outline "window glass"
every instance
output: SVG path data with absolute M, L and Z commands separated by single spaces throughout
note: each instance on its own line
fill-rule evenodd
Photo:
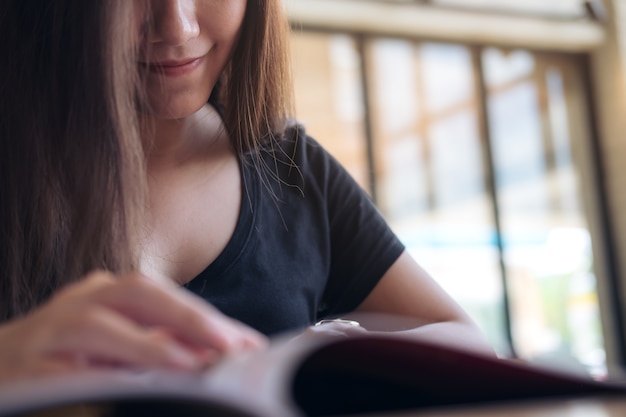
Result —
M 483 55 L 487 83 L 490 127 L 496 173 L 497 193 L 501 216 L 507 277 L 511 289 L 512 325 L 519 355 L 536 360 L 557 361 L 566 366 L 582 365 L 594 372 L 603 373 L 604 357 L 591 248 L 591 241 L 585 216 L 581 208 L 576 170 L 572 159 L 569 129 L 576 121 L 568 119 L 562 71 L 558 66 L 549 66 L 529 53 L 521 51 L 510 53 L 488 48 Z
M 292 38 L 297 115 L 312 135 L 340 160 L 366 190 L 377 190 L 373 196 L 386 219 L 419 263 L 471 314 L 501 355 L 511 354 L 507 332 L 510 327 L 515 354 L 530 360 L 585 369 L 601 375 L 606 370 L 589 230 L 581 199 L 572 134 L 582 132 L 581 121 L 569 114 L 572 98 L 583 96 L 576 83 L 566 78 L 580 75 L 567 57 L 550 57 L 519 50 L 483 49 L 476 66 L 476 51 L 462 44 L 445 44 L 376 37 L 367 38 L 360 47 L 351 36 L 299 31 Z M 490 143 L 481 137 L 480 112 L 486 107 Z M 476 91 L 477 74 L 487 86 L 484 108 Z M 489 166 L 494 168 L 496 189 L 492 192 L 486 181 Z
M 493 237 L 494 228 L 487 194 L 484 184 L 471 59 L 468 49 L 462 46 L 429 43 L 424 44 L 392 39 L 377 39 L 368 44 L 371 78 L 370 89 L 377 175 L 378 203 L 393 228 L 415 258 L 476 320 L 496 347 L 503 353 L 508 349 L 504 330 L 503 295 L 498 263 L 498 254 Z

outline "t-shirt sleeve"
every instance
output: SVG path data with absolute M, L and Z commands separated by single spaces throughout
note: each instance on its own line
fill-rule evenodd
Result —
M 382 277 L 404 250 L 404 246 L 391 229 L 369 196 L 334 157 L 329 154 L 323 147 L 310 137 L 305 137 L 302 145 L 306 161 L 302 162 L 310 168 L 310 172 L 323 198 L 329 226 L 330 266 L 329 277 L 318 313 L 319 318 L 335 316 L 352 311 L 366 298 Z

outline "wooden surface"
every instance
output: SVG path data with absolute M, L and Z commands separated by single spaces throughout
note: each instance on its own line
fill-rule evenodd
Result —
M 458 408 L 435 409 L 407 412 L 401 412 L 363 415 L 358 417 L 481 417 L 622 417 L 626 416 L 626 397 L 613 397 L 596 397 L 575 399 L 536 401 L 521 403 L 514 403 L 491 406 L 473 406 Z
M 564 19 L 507 14 L 488 14 L 450 8 L 428 6 L 422 1 L 380 1 L 376 2 L 345 0 L 283 0 L 290 21 L 297 28 L 304 26 L 332 30 L 363 32 L 385 36 L 405 36 L 422 38 L 445 42 L 463 42 L 554 51 L 586 52 L 594 50 L 603 44 L 607 34 L 601 23 L 583 19 Z

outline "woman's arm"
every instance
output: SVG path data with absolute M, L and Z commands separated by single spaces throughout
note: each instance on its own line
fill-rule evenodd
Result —
M 0 325 L 0 383 L 28 377 L 38 377 L 46 374 L 68 372 L 91 367 L 112 366 L 134 368 L 166 368 L 186 370 L 196 369 L 216 361 L 220 356 L 247 349 L 261 348 L 266 342 L 265 337 L 240 323 L 228 318 L 211 306 L 182 289 L 171 284 L 159 283 L 137 274 L 117 277 L 105 272 L 94 272 L 78 283 L 70 286 L 56 294 L 51 300 L 25 317 Z
M 412 328 L 398 331 L 417 338 L 421 338 L 475 351 L 495 355 L 494 351 L 478 327 L 461 307 L 421 268 L 409 254 L 406 250 L 392 265 L 369 295 L 356 310 L 354 318 L 364 322 L 367 329 L 367 314 L 360 318 L 359 313 L 376 313 L 400 317 L 404 325 L 413 322 Z

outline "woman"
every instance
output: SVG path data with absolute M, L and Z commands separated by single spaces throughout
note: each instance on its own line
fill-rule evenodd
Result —
M 423 324 L 409 333 L 486 352 L 492 351 L 472 321 L 409 256 L 368 199 L 347 174 L 302 128 L 289 123 L 288 31 L 279 0 L 73 0 L 42 3 L 34 0 L 4 0 L 0 5 L 0 53 L 9 58 L 1 64 L 0 139 L 0 315 L 0 381 L 99 366 L 198 368 L 239 350 L 263 348 L 267 335 L 303 329 L 319 320 L 352 312 L 384 313 L 409 317 Z

